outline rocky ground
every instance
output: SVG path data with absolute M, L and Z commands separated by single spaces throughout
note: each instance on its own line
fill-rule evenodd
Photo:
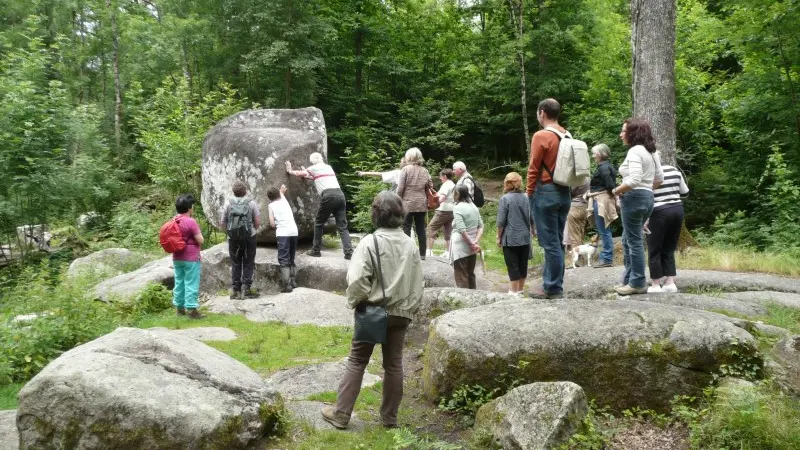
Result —
M 612 290 L 621 274 L 621 267 L 605 269 L 577 268 L 566 273 L 565 290 L 567 299 L 556 303 L 521 300 L 505 294 L 505 274 L 483 273 L 480 291 L 454 289 L 448 264 L 435 258 L 425 262 L 426 290 L 422 308 L 409 333 L 404 359 L 406 378 L 404 401 L 400 416 L 401 424 L 418 434 L 435 436 L 438 440 L 464 445 L 473 433 L 458 416 L 437 410 L 430 388 L 437 369 L 441 379 L 450 379 L 448 357 L 460 346 L 459 333 L 473 345 L 462 354 L 481 357 L 474 367 L 482 367 L 507 351 L 512 359 L 582 350 L 586 345 L 603 347 L 608 353 L 596 366 L 621 354 L 619 367 L 625 366 L 632 351 L 651 362 L 631 365 L 644 379 L 655 380 L 658 374 L 672 373 L 670 383 L 663 382 L 649 397 L 665 395 L 652 405 L 658 407 L 682 388 L 681 380 L 697 380 L 699 388 L 722 361 L 714 352 L 726 353 L 725 347 L 732 337 L 744 343 L 754 339 L 749 333 L 757 330 L 776 339 L 791 334 L 786 329 L 757 323 L 775 306 L 800 309 L 800 280 L 757 274 L 740 274 L 706 271 L 681 271 L 678 284 L 682 294 L 641 295 L 621 300 Z M 242 316 L 252 322 L 277 322 L 292 326 L 351 327 L 352 313 L 344 307 L 340 278 L 347 263 L 333 250 L 323 258 L 308 258 L 305 276 L 298 279 L 302 287 L 289 294 L 273 294 L 273 255 L 262 249 L 257 268 L 265 293 L 258 299 L 230 300 L 216 284 L 206 291 L 205 309 L 213 313 Z M 264 385 L 281 394 L 294 425 L 281 441 L 260 441 L 254 448 L 301 448 L 314 430 L 333 432 L 332 427 L 320 419 L 319 409 L 333 398 L 344 369 L 343 353 L 336 360 L 316 361 L 266 375 Z M 630 422 L 612 437 L 611 449 L 688 449 L 688 430 L 679 426 L 659 427 L 643 420 Z M 581 380 L 588 394 L 629 406 L 626 402 L 640 399 L 637 392 L 624 393 L 625 386 L 609 384 L 616 377 L 586 378 L 565 369 L 556 360 L 537 360 L 546 371 L 522 371 L 516 376 L 536 381 Z M 170 283 L 171 267 L 163 260 L 105 282 L 97 291 L 99 297 L 109 300 L 130 294 L 150 282 Z M 380 350 L 375 351 L 362 387 L 366 400 L 355 412 L 350 433 L 375 433 L 382 375 Z M 202 326 L 195 328 L 150 330 L 153 336 L 180 343 L 180 355 L 190 351 L 182 338 L 215 343 L 240 339 L 235 330 Z M 160 357 L 171 372 L 186 370 L 205 390 L 219 383 L 206 381 L 202 364 L 196 356 L 174 358 Z M 228 269 L 223 248 L 218 246 L 204 253 L 210 280 L 223 280 Z M 780 358 L 790 387 L 797 376 L 795 341 L 782 340 Z M 12 449 L 16 443 L 15 413 L 5 412 L 0 415 L 0 447 Z M 60 379 L 55 375 L 52 382 L 32 384 L 28 391 L 47 390 Z M 121 357 L 144 361 L 147 357 L 124 350 Z M 43 412 L 20 402 L 30 418 Z M 703 359 L 695 359 L 695 346 L 703 346 Z M 243 375 L 231 385 L 253 376 L 243 368 Z M 87 365 L 87 351 L 81 352 L 81 365 Z M 514 344 L 514 336 L 525 341 L 527 346 Z M 531 283 L 536 281 L 536 268 L 532 268 Z M 470 382 L 492 384 L 477 377 Z M 89 398 L 91 386 L 81 386 Z M 29 434 L 33 429 L 27 421 L 24 428 Z M 200 359 L 217 358 L 210 353 Z M 473 364 L 462 357 L 460 364 Z

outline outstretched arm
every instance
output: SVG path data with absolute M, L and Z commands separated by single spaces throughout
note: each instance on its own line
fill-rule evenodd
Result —
M 311 178 L 311 176 L 308 171 L 304 166 L 301 166 L 301 170 L 293 170 L 290 160 L 285 162 L 286 169 L 289 174 L 303 178 Z

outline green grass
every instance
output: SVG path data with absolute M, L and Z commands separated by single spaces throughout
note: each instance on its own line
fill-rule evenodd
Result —
M 792 450 L 800 448 L 800 402 L 782 394 L 777 387 L 770 383 L 760 383 L 754 387 L 738 386 L 716 390 L 717 398 L 705 400 L 706 412 L 690 423 L 692 448 L 722 448 L 748 450 L 766 449 L 777 450 Z
M 290 326 L 275 322 L 259 323 L 252 322 L 241 316 L 209 314 L 202 320 L 190 321 L 183 317 L 177 317 L 171 310 L 157 315 L 148 317 L 136 323 L 138 328 L 162 327 L 177 329 L 196 327 L 225 327 L 234 330 L 238 335 L 237 339 L 227 342 L 211 342 L 207 344 L 238 360 L 262 375 L 267 375 L 284 368 L 340 359 L 348 354 L 353 330 L 346 327 L 319 327 L 311 325 Z
M 677 267 L 685 269 L 698 269 L 740 272 L 752 272 L 767 273 L 785 276 L 800 277 L 800 259 L 791 255 L 772 252 L 762 252 L 745 249 L 713 247 L 702 247 L 698 248 L 692 248 L 683 253 L 677 253 Z
M 16 409 L 18 405 L 17 398 L 18 393 L 22 388 L 24 384 L 22 383 L 7 384 L 9 385 L 0 386 L 0 410 L 5 410 Z
M 299 441 L 291 441 L 295 437 L 290 434 L 276 442 L 276 448 L 296 450 L 341 449 L 362 449 L 366 450 L 379 449 L 395 449 L 395 443 L 394 434 L 380 426 L 372 426 L 359 433 L 332 430 L 320 431 L 314 430 L 309 427 L 304 427 L 303 434 Z

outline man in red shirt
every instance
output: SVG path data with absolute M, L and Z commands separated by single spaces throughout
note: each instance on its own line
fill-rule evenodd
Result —
M 543 287 L 531 289 L 531 298 L 561 298 L 563 294 L 564 263 L 563 232 L 570 206 L 570 187 L 554 184 L 552 178 L 557 157 L 560 139 L 557 133 L 543 129 L 550 126 L 563 134 L 566 130 L 557 123 L 562 108 L 555 99 L 549 98 L 540 102 L 537 108 L 537 118 L 542 129 L 534 134 L 531 145 L 530 159 L 527 177 L 527 190 L 540 247 L 544 249 L 545 259 L 543 271 Z

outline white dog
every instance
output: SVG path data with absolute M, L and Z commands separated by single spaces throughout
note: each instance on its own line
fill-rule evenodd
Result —
M 581 255 L 585 256 L 587 261 L 588 267 L 592 267 L 591 263 L 592 259 L 597 251 L 597 236 L 594 236 L 589 244 L 584 244 L 574 248 L 571 250 L 572 254 L 572 267 L 573 269 L 577 267 L 577 263 Z

